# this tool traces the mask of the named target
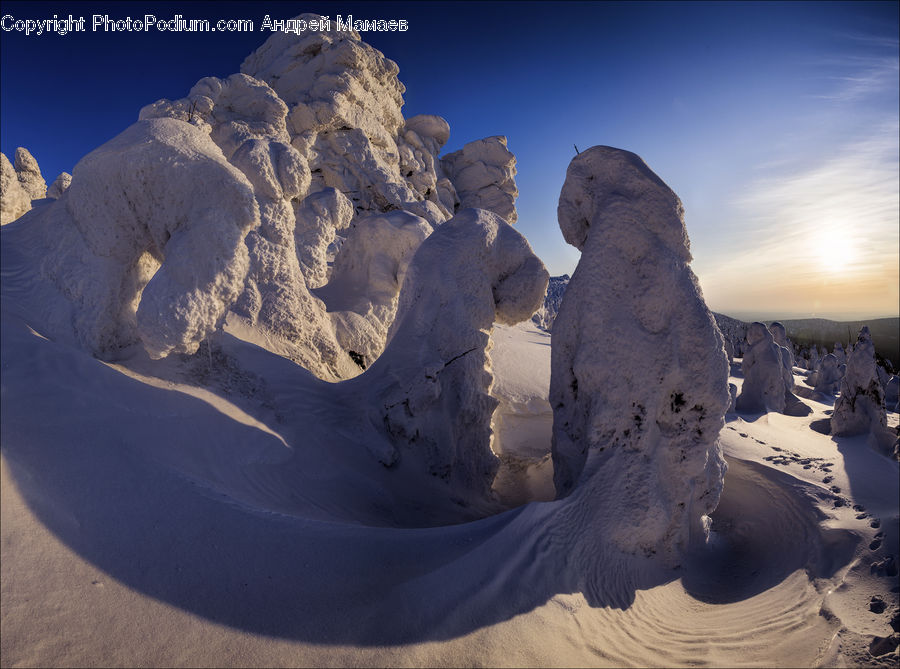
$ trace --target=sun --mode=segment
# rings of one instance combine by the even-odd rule
[[[821,271],[829,274],[845,272],[856,259],[856,249],[852,242],[832,235],[828,235],[815,242],[815,254]]]

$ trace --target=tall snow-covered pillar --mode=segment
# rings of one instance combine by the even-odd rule
[[[681,203],[675,193],[634,153],[599,145],[579,154],[570,164],[559,201],[558,218],[565,240],[583,252],[571,279],[553,329],[550,399],[554,414],[552,453],[557,494],[587,510],[577,515],[624,553],[661,557],[664,564],[678,564],[689,542],[706,539],[706,516],[717,506],[726,467],[717,440],[730,402],[727,361],[723,341],[688,264],[691,259]]]
[[[886,418],[883,388],[878,379],[873,345],[868,327],[864,326],[859,332],[857,343],[847,361],[847,369],[841,384],[840,396],[836,401],[831,420],[832,433],[837,436],[847,436],[885,430]]]

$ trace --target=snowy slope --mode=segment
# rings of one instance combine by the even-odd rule
[[[579,590],[567,576],[568,546],[552,528],[560,520],[561,502],[533,503],[471,523],[453,506],[413,507],[429,492],[393,486],[352,443],[367,428],[344,410],[359,398],[320,392],[323,384],[284,359],[225,334],[213,341],[212,352],[154,362],[141,352],[115,364],[101,362],[66,343],[50,341],[29,327],[35,294],[4,230],[2,344],[2,664],[222,665],[386,664],[587,665],[802,665],[876,663],[867,649],[873,637],[888,637],[897,581],[874,564],[897,552],[897,468],[858,438],[834,440],[809,428],[831,408],[817,403],[808,418],[730,415],[722,440],[729,466],[722,501],[713,519],[713,544],[698,567],[613,590],[600,599]],[[547,336],[528,327],[497,328],[494,350],[495,393],[538,427],[545,416]],[[884,614],[868,611],[873,595],[888,603]]]

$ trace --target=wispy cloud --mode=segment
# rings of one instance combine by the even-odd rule
[[[852,68],[854,73],[843,75],[832,75],[827,78],[832,84],[830,89],[814,95],[815,98],[844,102],[853,102],[860,101],[871,96],[897,90],[900,71],[900,60],[896,57],[848,57],[844,60],[830,65],[834,68]]]
[[[845,142],[831,156],[817,164],[791,170],[775,159],[732,205],[736,227],[731,250],[726,252],[701,275],[708,298],[763,301],[786,308],[827,302],[832,312],[859,307],[864,302],[880,312],[897,310],[897,283],[900,272],[900,140],[900,125],[896,117],[877,125],[865,137]]]

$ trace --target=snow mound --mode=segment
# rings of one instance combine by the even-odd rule
[[[835,404],[831,420],[832,435],[840,436],[849,436],[871,432],[883,432],[886,426],[884,392],[876,371],[875,353],[868,327],[864,326],[860,330],[856,344],[848,359],[846,372],[841,383],[840,395]]]
[[[558,208],[559,224],[567,241],[582,250],[582,257],[570,281],[554,326],[550,399],[554,414],[552,454],[558,496],[569,495],[581,505],[586,546],[602,536],[624,553],[655,557],[668,565],[679,564],[690,544],[705,542],[705,517],[717,506],[726,467],[716,440],[729,404],[728,367],[721,335],[703,300],[696,279],[688,264],[691,259],[680,200],[634,153],[599,145],[581,153],[569,165]]]
[[[497,215],[485,210],[464,210],[439,228],[420,246],[408,268],[385,352],[359,380],[368,384],[371,405],[375,407],[374,424],[384,426],[393,445],[373,453],[388,467],[401,458],[413,460],[427,474],[447,482],[453,494],[468,504],[491,499],[491,486],[500,462],[490,448],[492,415],[498,402],[490,394],[492,379],[489,351],[493,323],[512,324],[528,319],[542,302],[549,275],[524,238]]]
[[[189,124],[169,118],[139,121],[77,163],[71,186],[58,200],[34,213],[32,221],[40,220],[49,251],[41,270],[77,307],[73,322],[79,340],[97,355],[107,356],[139,339],[155,359],[173,352],[194,353],[202,340],[219,326],[229,306],[241,292],[249,265],[243,240],[248,231],[259,223],[259,212],[250,183],[229,163],[207,134]]]

